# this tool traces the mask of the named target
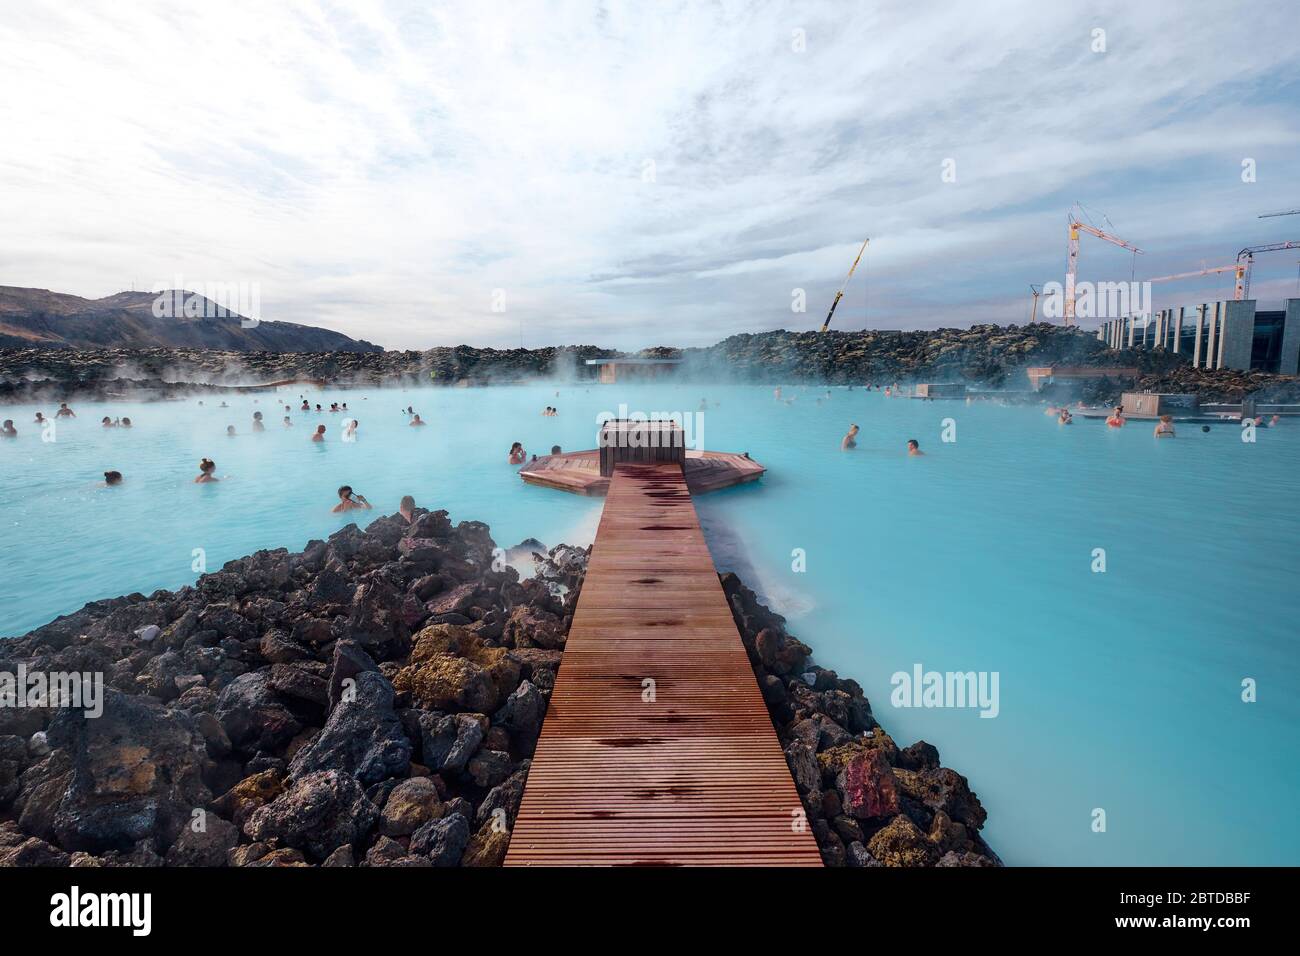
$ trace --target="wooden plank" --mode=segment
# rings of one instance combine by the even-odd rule
[[[821,866],[821,858],[809,829],[800,826],[802,807],[701,531],[681,464],[620,464],[615,466],[588,568],[506,856],[506,866],[638,865]],[[645,680],[653,680],[653,699],[645,699]]]

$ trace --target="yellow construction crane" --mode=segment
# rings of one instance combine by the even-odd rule
[[[1086,217],[1087,215],[1081,204],[1076,202],[1068,214],[1068,247],[1066,281],[1064,292],[1064,325],[1069,326],[1075,325],[1075,293],[1081,231],[1133,252],[1134,256],[1144,253],[1141,249],[1118,237],[1081,221],[1075,210]]]
[[[869,237],[863,243],[858,254],[843,283],[835,296],[827,316],[820,330],[823,333],[828,330],[833,314],[867,246],[869,242]]]

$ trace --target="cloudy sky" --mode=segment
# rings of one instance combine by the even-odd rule
[[[0,29],[0,285],[43,287],[91,297],[174,284],[257,283],[263,317],[318,324],[399,349],[452,344],[707,344],[733,332],[818,326],[863,237],[873,242],[836,315],[837,328],[908,328],[1026,320],[1029,284],[1064,280],[1067,210],[1078,199],[1098,222],[1147,250],[1143,257],[1085,238],[1080,280],[1127,280],[1230,263],[1242,246],[1300,236],[1300,217],[1258,220],[1257,214],[1300,207],[1300,20],[1292,3],[1178,2],[727,3],[357,2],[3,2]],[[1297,294],[1299,253],[1273,253],[1258,260],[1254,289],[1262,300]],[[1157,305],[1232,294],[1230,277],[1156,286]],[[805,290],[807,312],[792,312],[796,289]],[[1243,182],[1243,161],[1253,160],[1254,182]]]

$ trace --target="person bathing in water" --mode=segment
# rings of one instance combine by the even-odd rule
[[[200,474],[194,479],[194,483],[205,483],[216,482],[220,480],[214,476],[215,464],[211,459],[203,458],[199,464]]]
[[[428,424],[421,419],[418,413],[416,413],[408,424],[413,427],[421,427]]]
[[[1105,422],[1108,427],[1118,428],[1125,426],[1125,420],[1122,406],[1116,406],[1111,415]]]
[[[524,464],[527,460],[527,454],[521,443],[515,441],[509,450],[508,462],[513,465]]]
[[[331,511],[337,513],[355,510],[369,510],[373,507],[366,499],[364,495],[354,494],[352,487],[345,485],[339,488],[337,493],[340,500]]]
[[[9,438],[17,438],[17,432],[13,420],[4,420],[3,424],[0,428],[0,437]]]
[[[1156,426],[1153,433],[1156,438],[1176,437],[1175,428],[1171,414],[1160,415],[1159,423]]]
[[[310,440],[313,442],[323,442],[326,430],[326,426],[322,424],[323,425],[318,425],[316,430],[312,435]]]
[[[1072,416],[1068,409],[1069,408],[1062,408],[1058,421],[1059,425],[1068,425],[1072,424]]]
[[[68,417],[75,418],[76,416],[74,412],[69,407],[66,402],[61,404],[55,416],[57,418],[63,418]]]
[[[923,456],[926,454],[919,449],[919,442],[915,439],[910,439],[907,443],[908,455],[912,457]]]
[[[113,486],[122,484],[123,476],[119,471],[113,470],[103,472],[106,486]]]
[[[852,423],[847,433],[842,440],[841,449],[846,450],[856,448],[856,436],[859,431],[859,427],[856,423]]]
[[[265,426],[263,420],[263,413],[260,411],[256,411],[253,416],[252,430],[255,432],[261,432],[265,430]]]

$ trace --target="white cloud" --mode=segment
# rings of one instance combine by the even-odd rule
[[[1075,198],[1110,215],[1118,232],[1148,249],[1137,276],[1194,269],[1204,257],[1230,262],[1239,247],[1300,232],[1300,220],[1255,220],[1256,213],[1300,204],[1300,128],[1291,104],[1299,78],[1285,9],[1235,3],[1100,3],[1086,10],[1039,3],[728,4],[418,3],[16,4],[0,22],[0,184],[6,200],[0,236],[0,284],[37,285],[95,297],[172,278],[261,284],[263,317],[319,324],[398,348],[462,343],[531,344],[577,341],[631,347],[655,343],[702,344],[743,329],[817,327],[863,236],[874,242],[837,316],[837,325],[890,327],[1023,319],[1022,289],[1064,271],[1064,211]],[[1125,252],[1095,242],[1084,248],[1080,278],[1127,277],[1133,264]],[[1285,287],[1292,262],[1259,260],[1256,281]],[[807,288],[808,314],[790,313],[790,288]],[[1241,158],[1257,159],[1258,183],[1240,182]],[[1107,53],[1090,52],[1093,27],[1106,29]],[[941,182],[941,162],[955,159],[957,182]],[[496,288],[507,290],[505,315],[489,308]],[[806,31],[806,53],[791,50],[792,30]]]

